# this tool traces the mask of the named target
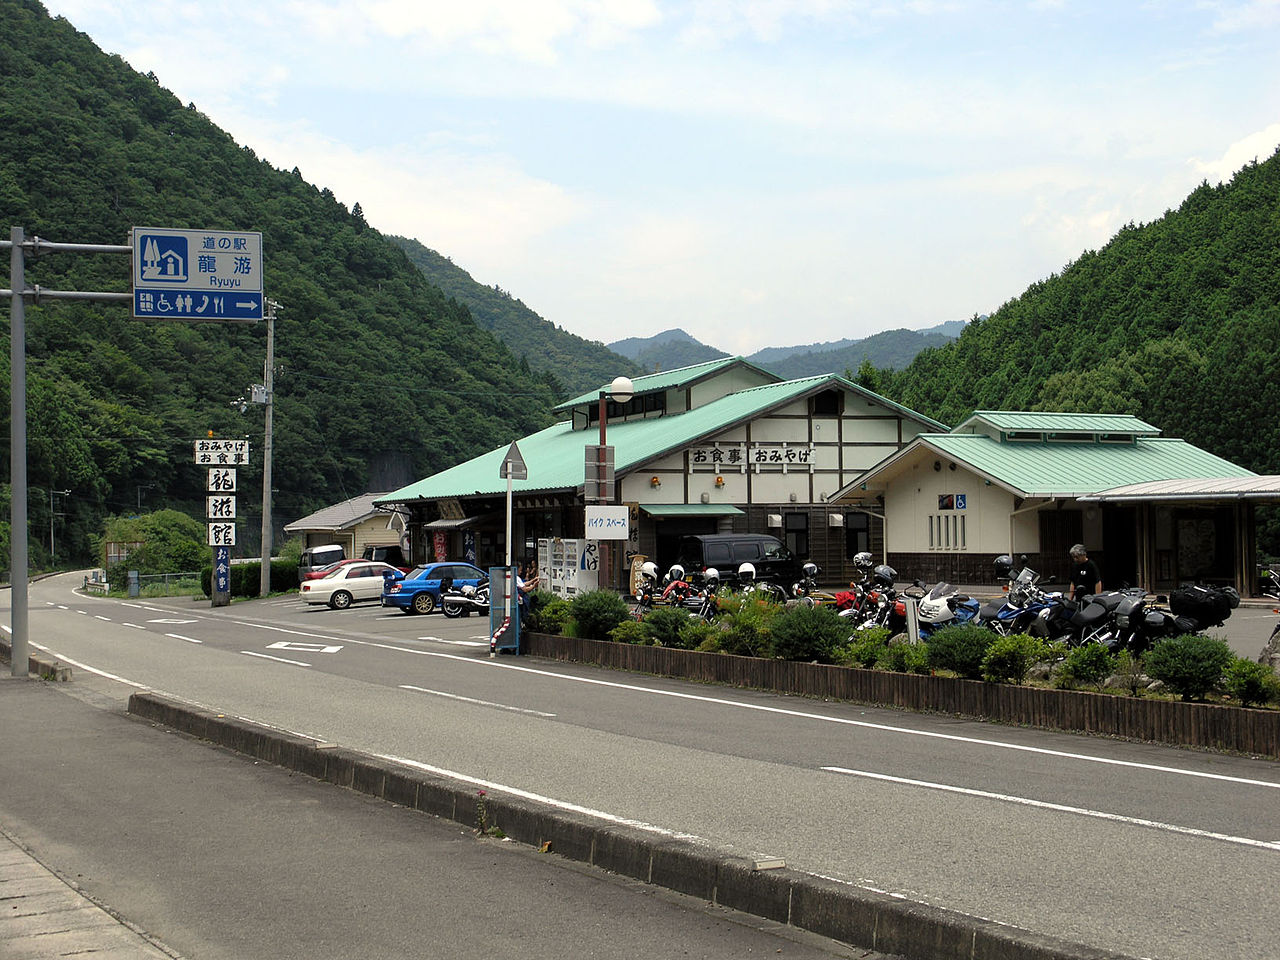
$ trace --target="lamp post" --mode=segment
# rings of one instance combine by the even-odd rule
[[[50,562],[51,566],[55,566],[55,553],[54,526],[55,514],[54,499],[55,495],[62,496],[66,496],[70,494],[70,490],[56,490],[50,489]]]
[[[624,376],[617,376],[608,387],[599,391],[598,406],[599,434],[598,471],[598,502],[603,505],[610,503],[611,495],[608,485],[607,467],[608,463],[607,426],[607,400],[612,399],[618,403],[627,403],[634,396],[634,386],[632,381]],[[606,581],[602,586],[612,585],[613,576],[611,551],[607,541],[602,540],[600,544],[601,558],[601,568],[605,571]]]

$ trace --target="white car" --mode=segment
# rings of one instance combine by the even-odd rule
[[[300,587],[301,597],[309,604],[327,604],[334,609],[345,609],[355,602],[380,599],[384,585],[384,573],[400,575],[400,571],[389,564],[380,562],[356,562],[340,566],[322,578],[303,582]]]

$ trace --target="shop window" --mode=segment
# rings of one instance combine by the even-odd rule
[[[844,520],[846,545],[845,546],[845,558],[852,559],[857,553],[870,551],[870,517],[867,513],[858,512],[846,514]]]
[[[784,530],[785,544],[794,556],[805,558],[809,557],[809,535],[808,531],[809,519],[808,514],[802,513],[789,513],[784,515]]]

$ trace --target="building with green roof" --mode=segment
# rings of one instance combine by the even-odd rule
[[[606,441],[613,450],[613,476],[604,489],[609,503],[630,506],[630,538],[618,557],[641,554],[665,565],[674,561],[678,539],[689,534],[724,532],[773,533],[799,555],[813,558],[834,581],[853,573],[846,559],[880,539],[878,526],[865,513],[829,504],[836,491],[922,433],[942,433],[947,427],[841,377],[827,375],[787,381],[741,358],[727,358],[634,379],[634,394],[624,402],[600,398],[606,387],[560,404],[563,421],[516,441],[527,475],[513,481],[513,559],[530,560],[538,540],[584,538],[584,505],[596,492],[596,467],[589,450],[599,443],[601,407],[605,410]],[[507,444],[383,496],[378,503],[406,514],[416,560],[473,557],[479,564],[500,563],[504,555],[506,480],[502,471]],[[620,562],[609,581],[619,583]]]
[[[993,583],[992,560],[999,554],[1025,555],[1036,571],[1065,580],[1070,546],[1082,542],[1102,570],[1105,586],[1138,585],[1161,591],[1188,581],[1231,583],[1245,595],[1254,593],[1254,502],[1280,497],[1280,478],[1265,478],[1184,441],[1160,436],[1160,429],[1129,415],[993,411],[976,411],[948,433],[921,435],[848,483],[833,499],[865,510],[884,522],[885,560],[905,578],[970,583]]]

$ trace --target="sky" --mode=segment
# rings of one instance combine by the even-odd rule
[[[605,343],[676,328],[729,353],[866,336],[893,328],[919,329],[988,313],[1112,237],[1123,225],[1156,220],[1202,182],[1221,183],[1247,162],[1269,158],[1280,140],[1280,0],[1146,0],[987,2],[981,0],[311,0],[44,0],[46,7],[199,110],[258,156],[333,193],[381,232],[417,238],[487,285],[500,287],[564,330]]]

